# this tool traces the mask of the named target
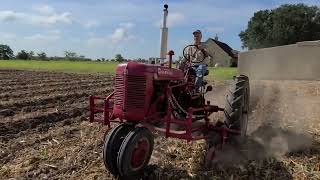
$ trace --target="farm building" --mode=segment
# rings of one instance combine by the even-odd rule
[[[207,50],[212,57],[210,59],[210,66],[216,66],[216,65],[224,67],[228,67],[233,65],[233,66],[237,65],[238,58],[237,53],[238,55],[238,51],[234,50],[227,44],[218,40],[218,39],[217,35],[214,39],[210,38],[206,41],[204,42],[206,50]]]

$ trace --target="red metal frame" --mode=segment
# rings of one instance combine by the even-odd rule
[[[142,126],[146,127],[151,131],[164,135],[167,139],[169,137],[187,140],[188,142],[196,140],[207,139],[208,137],[205,133],[212,131],[217,132],[221,138],[221,145],[225,144],[225,139],[231,134],[239,135],[240,131],[230,129],[225,126],[218,126],[209,121],[209,117],[213,112],[224,111],[224,109],[210,104],[210,101],[202,107],[197,109],[193,108],[188,108],[188,115],[187,119],[172,119],[173,110],[169,102],[166,112],[166,116],[162,118],[154,111],[152,111],[152,105],[149,106],[150,98],[146,99],[145,107],[148,106],[148,110],[145,109],[146,118],[136,121],[135,119],[131,120],[123,120],[126,118],[117,118],[114,114],[114,112],[125,114],[129,113],[134,114],[134,112],[125,112],[118,108],[114,111],[114,98],[115,92],[106,97],[90,96],[90,122],[99,122],[111,128],[111,123],[122,123],[130,121],[134,123],[138,126]],[[124,74],[132,73],[136,75],[147,76],[146,83],[153,82],[153,78],[157,80],[161,80],[166,78],[178,79],[183,80],[182,83],[174,86],[168,86],[165,93],[168,98],[168,103],[170,99],[171,101],[172,89],[180,86],[189,89],[194,84],[189,84],[186,77],[178,70],[171,68],[173,51],[169,51],[169,67],[157,66],[150,66],[138,64],[130,64],[127,66],[121,65],[118,68],[116,72],[120,74],[124,72]],[[193,127],[192,117],[193,113],[199,111],[205,111],[204,123],[198,127]],[[185,127],[183,131],[173,131],[171,127],[172,124],[177,124]],[[155,127],[154,122],[162,122],[166,124],[163,128]],[[103,101],[103,108],[96,108],[96,101]],[[153,87],[146,86],[148,92],[153,91]],[[192,135],[196,132],[202,132],[202,135]],[[126,87],[128,84],[127,80],[123,80]],[[96,115],[101,114],[102,112],[102,117],[96,117]],[[129,66],[135,68],[127,68]],[[161,95],[159,99],[163,98]],[[136,114],[135,117],[139,117]],[[150,74],[143,74],[148,73]]]
[[[142,126],[146,127],[153,132],[156,132],[163,135],[167,138],[171,137],[173,138],[184,139],[188,142],[196,140],[207,139],[209,136],[201,135],[197,136],[193,136],[192,133],[199,132],[205,132],[214,131],[220,134],[222,144],[224,144],[225,140],[228,136],[228,134],[232,134],[239,135],[240,131],[230,129],[224,126],[219,127],[214,124],[209,122],[209,116],[214,112],[223,111],[224,109],[217,106],[210,105],[206,105],[202,108],[195,109],[191,107],[188,111],[188,118],[182,120],[176,119],[172,119],[172,109],[169,104],[167,111],[167,116],[163,119],[158,120],[166,123],[165,127],[161,128],[155,127],[152,122],[152,117],[147,118],[143,121],[139,122],[138,126]],[[127,122],[120,119],[115,119],[112,113],[112,107],[109,106],[111,99],[114,94],[114,92],[105,98],[94,96],[90,96],[90,122],[98,122],[108,126],[111,129],[111,122],[118,123],[122,123]],[[203,109],[206,113],[205,118],[205,123],[199,127],[193,128],[192,116],[194,112],[199,111],[203,111]],[[175,131],[171,130],[171,124],[177,124],[186,126],[184,131]],[[95,100],[104,100],[104,108],[95,108]],[[103,117],[97,118],[96,119],[95,115],[103,112]],[[171,90],[169,87],[168,93],[170,96]]]

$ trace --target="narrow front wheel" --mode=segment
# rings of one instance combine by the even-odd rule
[[[134,128],[130,125],[126,124],[121,124],[116,127],[110,132],[109,132],[105,138],[104,144],[103,147],[103,159],[105,167],[109,170],[109,172],[115,176],[119,175],[119,172],[117,166],[117,162],[118,152],[122,143],[127,135]]]
[[[151,132],[146,128],[142,127],[139,127],[134,130],[127,135],[120,148],[119,155],[117,161],[118,168],[121,176],[125,177],[134,176],[140,174],[147,165],[148,164],[151,157],[154,145],[154,139]]]

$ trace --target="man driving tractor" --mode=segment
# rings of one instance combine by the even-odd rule
[[[183,57],[178,68],[181,69],[185,68],[185,63],[186,65],[187,61],[192,62],[192,66],[196,73],[196,82],[195,80],[196,90],[198,90],[202,86],[203,78],[204,75],[207,69],[207,67],[209,63],[208,54],[205,49],[204,49],[202,41],[201,43],[202,35],[202,34],[200,30],[197,30],[193,32],[194,41],[194,45],[196,46],[190,46],[187,50],[186,57]]]

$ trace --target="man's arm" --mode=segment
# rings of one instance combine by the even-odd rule
[[[208,58],[206,57],[210,56],[208,52],[206,51],[202,45],[198,45],[198,49],[200,49],[202,53],[203,53],[205,58]]]

